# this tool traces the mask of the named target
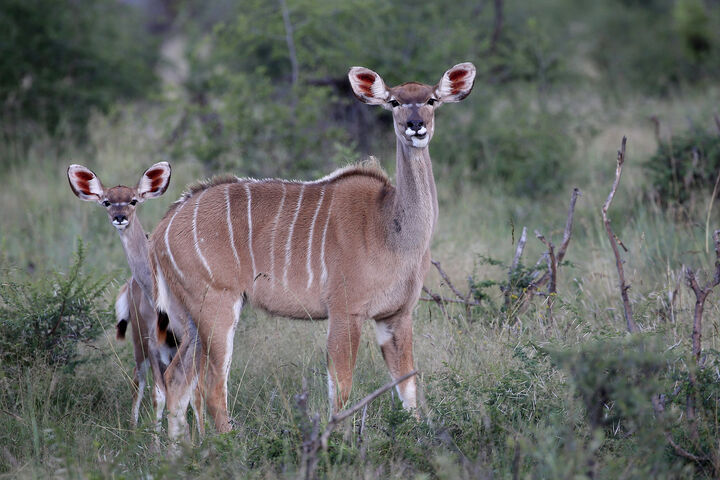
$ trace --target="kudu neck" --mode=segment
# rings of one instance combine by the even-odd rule
[[[133,278],[137,281],[148,299],[152,301],[152,283],[148,255],[148,242],[146,234],[137,216],[133,215],[132,219],[126,228],[122,231],[118,231]]]
[[[393,209],[393,224],[390,230],[395,236],[400,247],[425,249],[429,247],[430,238],[437,222],[438,211],[436,189],[428,147],[420,148],[410,147],[397,139],[396,156],[396,194]]]

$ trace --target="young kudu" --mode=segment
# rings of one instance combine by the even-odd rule
[[[377,339],[391,376],[395,379],[413,370],[412,317],[430,261],[430,240],[438,218],[437,197],[428,145],[434,131],[434,112],[441,104],[460,101],[472,91],[476,69],[468,62],[450,68],[435,86],[411,82],[389,89],[378,74],[365,68],[353,67],[348,74],[355,95],[365,103],[382,106],[393,112],[397,149],[397,181],[394,187],[380,170],[348,166],[314,182],[245,179],[226,176],[193,187],[172,206],[151,237],[150,254],[158,308],[178,318],[187,320],[186,333],[200,341],[184,341],[166,373],[168,417],[168,433],[174,438],[186,432],[185,417],[190,388],[198,382],[198,362],[204,364],[206,403],[220,433],[231,429],[227,409],[227,378],[232,354],[234,330],[242,307],[248,302],[273,314],[294,318],[329,319],[327,346],[329,396],[332,408],[337,412],[349,398],[362,323],[367,319],[374,319]],[[397,386],[404,408],[416,409],[416,383],[412,377]]]
[[[137,424],[147,373],[149,366],[154,380],[153,401],[156,413],[156,426],[159,427],[165,402],[165,389],[163,373],[177,349],[175,333],[180,333],[182,326],[171,325],[172,334],[167,335],[163,342],[157,342],[158,315],[152,300],[152,283],[148,259],[148,243],[146,234],[135,212],[136,206],[147,199],[159,197],[165,192],[169,184],[171,173],[170,165],[165,161],[155,164],[144,172],[135,188],[121,186],[105,189],[100,180],[90,169],[80,165],[72,165],[68,168],[67,175],[72,190],[81,200],[97,202],[106,209],[111,223],[119,234],[132,275],[120,291],[116,300],[117,338],[124,339],[128,321],[131,325],[135,364],[133,379],[134,385],[132,415],[131,420],[133,425]],[[196,395],[194,406],[198,420],[198,427],[202,433],[203,426],[200,395]]]

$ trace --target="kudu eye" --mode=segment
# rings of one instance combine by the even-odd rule
[[[388,102],[393,108],[398,107],[400,104],[397,100],[393,99]]]
[[[129,203],[131,204],[129,205],[135,206],[137,203],[137,199],[132,199]]]
[[[102,203],[103,206],[108,207],[112,204],[111,203],[109,200],[104,200]]]
[[[438,100],[433,98],[431,98],[426,101],[427,105],[433,106]]]

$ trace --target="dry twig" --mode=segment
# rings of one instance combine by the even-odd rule
[[[466,312],[468,312],[470,307],[475,306],[479,306],[482,304],[475,300],[471,300],[472,294],[470,290],[465,296],[456,288],[442,268],[439,261],[431,260],[431,262],[438,271],[441,277],[445,283],[455,295],[457,299],[444,297],[431,291],[428,287],[423,286],[422,291],[426,293],[429,297],[421,297],[420,300],[425,301],[432,301],[438,304],[444,316],[447,317],[448,315],[445,304],[450,303],[463,304],[466,308]]]
[[[298,478],[305,479],[314,479],[318,461],[317,453],[320,448],[327,451],[329,437],[336,427],[349,417],[366,406],[382,394],[418,373],[415,369],[407,374],[379,388],[351,407],[341,412],[332,415],[323,433],[319,435],[319,415],[315,415],[310,421],[310,427],[304,429],[303,436],[304,436],[302,453],[301,466]],[[306,382],[303,378],[303,392],[295,397],[296,403],[303,416],[309,418],[307,414],[307,401],[308,395]]]
[[[618,151],[615,179],[611,190],[602,208],[602,215],[606,231],[614,253],[616,261],[616,266],[619,277],[619,285],[623,302],[624,312],[628,331],[631,333],[637,332],[638,328],[632,316],[632,311],[627,292],[630,286],[626,284],[623,267],[623,262],[618,249],[618,244],[620,244],[626,252],[627,250],[619,239],[612,230],[607,213],[611,203],[615,195],[620,179],[625,158],[626,144],[626,137],[622,137],[621,150]]]

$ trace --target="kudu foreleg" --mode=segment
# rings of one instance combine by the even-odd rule
[[[352,386],[353,372],[357,356],[363,318],[355,315],[341,314],[331,315],[329,321],[327,347],[327,360],[329,397],[331,408],[333,413],[339,412],[348,402]]]
[[[392,379],[399,378],[413,370],[412,319],[410,312],[401,312],[391,317],[376,321],[376,333],[378,343]],[[415,375],[401,383],[396,387],[404,408],[411,411],[417,408]]]

